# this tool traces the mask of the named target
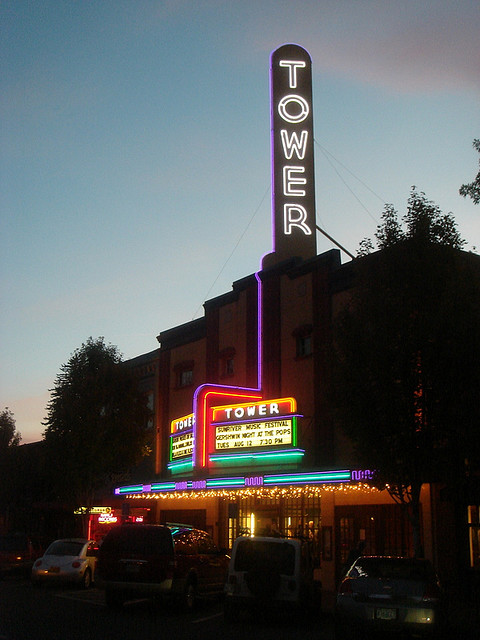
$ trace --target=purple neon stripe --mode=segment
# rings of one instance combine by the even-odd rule
[[[211,422],[211,426],[226,426],[238,424],[262,423],[269,422],[274,422],[279,420],[283,420],[298,417],[303,417],[303,414],[294,413],[296,414],[290,414],[284,415],[277,417],[250,419],[240,419],[232,421],[224,422]]]
[[[259,273],[261,271],[257,271],[255,275],[257,282],[257,386],[259,390],[262,389],[263,353],[263,318],[262,313],[263,309],[262,292],[262,282]]]
[[[185,434],[193,433],[194,429],[193,427],[187,430],[183,431],[180,431],[169,435],[170,438],[178,437]]]
[[[276,221],[276,204],[275,181],[275,177],[274,136],[275,132],[274,127],[274,111],[273,88],[273,65],[272,58],[276,51],[277,50],[271,51],[270,60],[270,117],[271,139],[270,143],[271,145],[271,212],[272,246],[272,252],[275,253],[276,247],[275,237]]]

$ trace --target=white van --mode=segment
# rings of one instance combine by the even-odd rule
[[[227,581],[225,587],[225,595],[224,610],[226,619],[233,618],[241,609],[258,605],[263,607],[280,605],[282,609],[289,606],[299,609],[313,609],[321,611],[321,582],[314,580],[314,563],[311,555],[309,542],[294,538],[268,537],[240,537],[235,540],[232,550]]]

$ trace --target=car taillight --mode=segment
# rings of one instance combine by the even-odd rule
[[[340,585],[339,590],[339,594],[345,595],[349,595],[353,594],[353,591],[351,582],[352,582],[350,578],[345,578]]]
[[[78,561],[74,561],[73,563],[72,561],[72,567],[75,568],[79,568],[81,565],[82,564]]]
[[[439,586],[435,583],[428,583],[425,587],[424,593],[422,598],[424,601],[437,600],[441,598],[441,592]]]
[[[35,562],[35,567],[37,567],[41,566],[42,562],[40,559]]]

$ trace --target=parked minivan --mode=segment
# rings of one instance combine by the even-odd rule
[[[310,551],[310,543],[306,540],[276,537],[240,537],[235,540],[232,551],[225,591],[224,609],[226,618],[233,618],[243,608],[252,608],[257,606],[288,608],[300,611],[314,608],[319,611],[321,607],[321,582],[315,579],[315,563]]]
[[[229,557],[217,548],[211,536],[205,532],[186,525],[176,524],[159,525],[143,524],[125,524],[114,528],[106,535],[100,548],[97,566],[97,585],[105,590],[105,599],[108,607],[121,607],[127,600],[140,597],[172,597],[183,603],[187,609],[193,609],[199,597],[222,595],[228,567]]]

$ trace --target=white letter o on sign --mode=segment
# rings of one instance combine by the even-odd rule
[[[278,107],[278,111],[281,117],[286,121],[290,123],[299,123],[306,119],[309,113],[309,104],[305,99],[298,95],[291,94],[283,97],[279,102]],[[298,113],[289,113],[287,106],[291,103],[294,103],[301,108]]]

